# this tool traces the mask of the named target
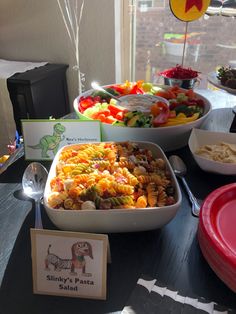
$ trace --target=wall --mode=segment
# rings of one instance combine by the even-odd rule
[[[4,59],[22,61],[47,61],[53,63],[64,63],[69,64],[69,68],[67,72],[67,79],[69,92],[70,104],[72,109],[73,99],[78,95],[77,74],[73,67],[76,63],[74,53],[62,17],[57,0],[0,0],[0,58]],[[86,80],[85,85],[85,89],[90,88],[90,81],[96,80],[103,84],[107,84],[115,81],[115,52],[114,29],[114,1],[108,0],[85,0],[84,8],[80,33],[80,60],[81,70],[85,75]],[[79,6],[82,0],[78,0]]]

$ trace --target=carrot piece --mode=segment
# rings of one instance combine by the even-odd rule
[[[102,121],[109,124],[111,124],[117,121],[117,119],[116,119],[112,116],[107,116],[105,119],[105,121]]]
[[[102,122],[106,122],[107,117],[103,114],[101,112],[101,114],[97,116],[97,120],[98,119]]]

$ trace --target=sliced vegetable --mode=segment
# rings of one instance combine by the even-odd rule
[[[163,127],[172,126],[184,124],[195,121],[196,120],[199,118],[199,113],[196,113],[190,117],[187,117],[182,113],[180,114],[179,115],[175,117],[177,118],[170,119],[164,124],[160,125],[160,127]]]
[[[134,112],[129,112],[124,115],[124,122],[126,126],[133,127],[150,127],[150,117],[145,115],[144,114],[144,113],[137,111],[132,111]]]
[[[82,112],[86,109],[93,106],[94,104],[94,103],[93,99],[89,96],[84,99],[80,101],[79,105],[82,111]]]
[[[150,109],[151,114],[155,117],[159,114],[160,114],[161,109],[160,108],[157,103],[156,103],[152,105]]]
[[[124,111],[121,111],[119,112],[115,115],[115,117],[118,121],[119,120],[123,120],[124,116]]]
[[[158,102],[157,104],[160,110],[160,113],[153,119],[152,124],[155,127],[157,127],[161,125],[162,124],[166,123],[169,117],[170,110],[167,104],[162,102]]]
[[[112,124],[116,122],[117,121],[116,118],[115,119],[112,115],[108,115],[110,116],[107,116],[104,122],[110,124]]]
[[[152,90],[153,84],[148,82],[144,82],[143,84],[142,82],[142,88],[144,92],[150,92]]]
[[[177,86],[169,87],[159,87],[147,82],[141,81],[134,83],[127,81],[124,84],[114,85],[107,88],[111,93],[118,94],[118,89],[120,93],[119,95],[123,95],[131,93],[146,93],[163,97],[169,100],[169,106],[163,102],[154,103],[150,108],[150,113],[138,111],[129,111],[125,108],[117,104],[117,100],[111,98],[107,102],[103,97],[105,96],[97,92],[85,97],[84,96],[80,97],[78,106],[79,112],[88,118],[111,124],[118,126],[141,127],[160,127],[183,124],[196,120],[204,114],[204,100],[198,97],[193,90],[184,90]]]
[[[114,116],[116,116],[118,113],[127,111],[125,108],[120,106],[114,105],[110,103],[108,106],[108,110],[109,109],[111,114]]]
[[[171,99],[176,98],[176,96],[172,91],[168,90],[160,90],[156,91],[154,95],[162,97],[168,100]]]
[[[145,92],[142,88],[143,81],[137,81],[137,83],[130,89],[129,94],[144,94]]]

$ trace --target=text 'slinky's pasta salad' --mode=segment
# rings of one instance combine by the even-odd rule
[[[89,210],[96,209],[106,210],[111,209],[125,209],[153,207],[160,207],[174,204],[176,201],[174,197],[175,193],[175,189],[171,181],[170,174],[166,167],[165,161],[161,158],[155,158],[150,150],[138,147],[137,143],[126,142],[122,143],[107,143],[97,143],[83,144],[68,149],[61,152],[56,169],[56,176],[50,181],[51,192],[48,197],[48,203],[52,208],[59,209]]]

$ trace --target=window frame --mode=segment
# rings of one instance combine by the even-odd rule
[[[135,37],[135,33],[133,36],[133,31],[135,31],[134,26],[135,24],[133,20],[133,9],[135,13],[133,5],[134,0],[115,0],[115,4],[114,6],[115,12],[114,17],[115,15],[115,57],[116,79],[117,83],[123,82],[127,80],[131,81],[135,76],[131,72],[135,71],[135,60],[133,60],[133,50],[135,46],[133,41]]]

